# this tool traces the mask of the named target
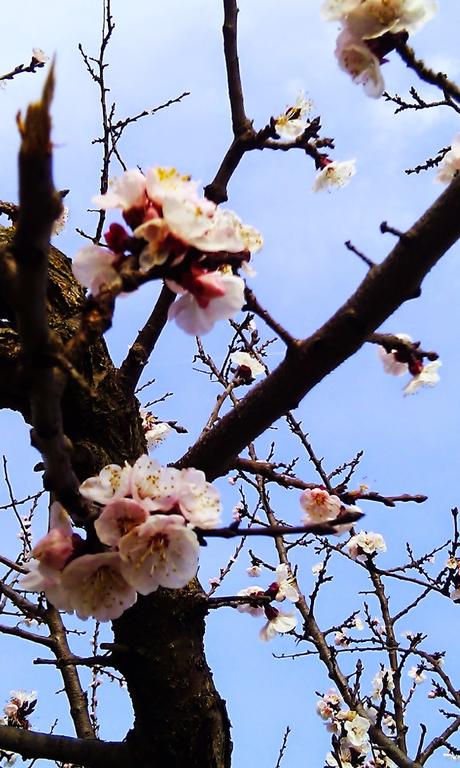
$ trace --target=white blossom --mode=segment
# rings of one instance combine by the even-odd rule
[[[96,297],[103,285],[110,288],[119,284],[120,280],[118,273],[114,266],[117,258],[116,254],[107,248],[95,245],[91,245],[85,247],[77,252],[72,262],[72,271],[77,280],[84,286],[90,289],[91,293]]]
[[[121,571],[122,564],[119,554],[115,552],[83,555],[70,562],[63,571],[61,584],[64,594],[63,604],[54,603],[55,607],[68,611],[75,611],[79,618],[86,619],[91,616],[100,621],[112,620],[120,617],[122,613],[134,604],[137,598],[136,591],[124,578]]]
[[[370,724],[369,720],[357,714],[352,720],[347,720],[344,725],[347,740],[352,747],[362,748],[368,745],[368,732]]]
[[[230,358],[231,362],[237,369],[241,367],[249,370],[251,379],[254,379],[265,372],[265,367],[252,355],[243,351],[238,351],[231,354]]]
[[[452,141],[451,148],[446,154],[443,159],[436,176],[436,181],[446,184],[449,184],[456,175],[460,169],[460,134],[457,134]]]
[[[135,527],[119,541],[119,549],[122,561],[120,570],[127,582],[141,594],[145,595],[157,590],[159,586],[176,589],[183,587],[197,574],[199,545],[196,534],[187,526],[183,517],[175,514],[168,515],[156,514],[149,517],[144,523]]]
[[[69,207],[63,206],[62,210],[58,218],[54,221],[52,229],[52,235],[56,236],[62,233],[67,223],[69,215]]]
[[[340,706],[343,700],[340,694],[334,689],[329,689],[319,700],[316,705],[316,711],[323,720],[328,720],[334,717],[340,709]]]
[[[32,49],[32,56],[38,63],[45,64],[48,60],[49,62],[49,58],[46,54],[41,48],[36,47]]]
[[[264,641],[268,641],[274,638],[277,634],[281,634],[292,631],[295,627],[297,623],[297,619],[295,615],[291,613],[289,614],[283,613],[275,609],[270,606],[270,610],[273,615],[259,632],[260,639]]]
[[[280,602],[286,599],[294,603],[299,600],[299,593],[292,583],[293,578],[289,571],[288,566],[283,563],[276,568],[276,579],[277,591],[275,599]]]
[[[371,698],[374,700],[380,699],[385,686],[386,691],[392,691],[394,688],[393,673],[391,669],[387,667],[382,667],[375,675],[372,680],[372,689]]]
[[[435,360],[424,366],[422,370],[418,375],[414,376],[404,389],[404,394],[407,395],[415,393],[420,388],[426,386],[434,386],[439,382],[440,378],[439,374],[437,372],[439,368],[442,364],[440,360]]]
[[[304,518],[304,523],[319,523],[332,520],[338,517],[343,505],[339,498],[335,495],[329,494],[327,490],[319,488],[305,489],[300,496],[300,504],[306,515]]]
[[[254,565],[247,568],[246,571],[249,577],[254,578],[258,578],[261,574],[261,570],[260,566],[256,565]]]
[[[389,353],[383,346],[378,346],[378,353],[383,365],[385,373],[396,376],[401,376],[408,372],[408,363],[398,361],[397,356],[397,351],[392,349]],[[411,336],[403,333],[399,333],[394,335],[402,341],[410,343],[413,341]]]
[[[350,557],[357,560],[364,561],[366,560],[366,555],[371,555],[386,551],[386,544],[381,534],[371,532],[362,531],[350,538],[346,545],[349,551]]]
[[[346,27],[338,36],[335,53],[340,68],[348,74],[357,83],[362,85],[366,94],[373,98],[379,98],[383,93],[385,86],[381,72],[379,59],[362,39],[352,34]],[[355,172],[354,164],[349,170],[348,175],[343,171],[345,180],[339,186],[343,186]],[[351,164],[356,161],[347,161]]]
[[[90,477],[81,484],[80,488],[80,492],[86,499],[101,504],[105,504],[114,499],[128,496],[131,492],[130,484],[131,480],[132,467],[127,464],[123,467],[113,464],[104,467],[100,472],[98,476]]]
[[[174,319],[181,329],[190,334],[201,336],[210,331],[218,320],[231,318],[241,310],[245,302],[244,291],[244,281],[239,277],[232,274],[225,274],[221,272],[215,272],[212,279],[221,291],[221,295],[210,299],[206,306],[201,306],[195,297],[187,291],[171,305],[168,314],[170,320]]]
[[[303,134],[309,122],[308,117],[312,107],[311,101],[305,98],[302,92],[298,94],[295,105],[287,107],[286,111],[277,117],[274,122],[276,132],[280,138],[293,141]]]
[[[237,610],[242,613],[248,613],[255,617],[261,616],[264,614],[264,610],[263,606],[254,605],[248,602],[249,603],[242,603],[237,605]],[[237,595],[243,597],[249,596],[250,597],[260,597],[265,595],[265,591],[262,587],[254,585],[242,589],[238,591]]]
[[[100,208],[105,210],[113,208],[119,208],[123,210],[128,210],[135,207],[139,207],[143,206],[145,199],[146,179],[143,173],[137,169],[131,169],[124,172],[122,176],[112,179],[109,183],[109,189],[105,194],[93,196],[92,202]]]
[[[335,187],[342,187],[348,184],[351,178],[356,172],[356,159],[344,161],[332,161],[326,164],[318,173],[313,184],[312,190],[315,192],[326,190],[330,191]]]
[[[420,684],[426,680],[426,675],[425,675],[423,667],[419,666],[412,666],[408,672],[408,676],[413,680],[415,685]]]

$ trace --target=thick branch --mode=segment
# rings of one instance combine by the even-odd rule
[[[196,444],[180,459],[177,466],[193,466],[205,471],[209,480],[225,473],[230,464],[243,448],[289,410],[298,406],[303,397],[327,375],[358,350],[369,336],[404,302],[419,295],[423,278],[460,236],[460,219],[458,212],[460,197],[460,178],[456,178],[425,214],[403,235],[383,263],[370,270],[358,289],[327,323],[309,338],[294,345],[289,349],[284,360],[268,377],[255,387],[212,429],[200,437]]]
[[[88,768],[105,768],[109,765],[113,768],[125,768],[129,763],[129,753],[128,746],[124,743],[77,739],[65,736],[28,731],[9,726],[0,726],[0,747],[20,754],[24,759],[31,758],[41,758],[53,760],[63,763],[71,763]]]

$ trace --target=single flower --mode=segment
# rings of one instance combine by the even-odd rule
[[[324,161],[324,166],[317,175],[312,188],[314,192],[326,190],[330,191],[335,187],[342,187],[348,184],[352,176],[356,174],[355,159],[346,161]]]
[[[241,310],[245,302],[244,291],[245,285],[242,279],[232,274],[218,272],[213,273],[213,287],[221,294],[209,299],[205,307],[190,292],[186,292],[171,305],[168,314],[170,320],[174,319],[181,329],[190,334],[201,336],[210,331],[214,325],[216,321],[233,317],[237,312]]]
[[[199,544],[196,534],[186,526],[185,521],[180,515],[172,515],[154,514],[144,523],[134,528],[119,541],[119,549],[122,560],[122,573],[127,582],[141,594],[145,595],[157,590],[160,586],[168,588],[182,588],[197,574]]]
[[[382,535],[377,533],[361,531],[359,533],[351,537],[346,546],[347,546],[351,558],[354,559],[365,562],[368,556],[372,556],[380,552],[386,552],[386,545]]]
[[[433,387],[439,382],[440,377],[437,371],[442,364],[440,360],[436,360],[429,363],[423,367],[420,373],[414,376],[404,389],[404,394],[407,395],[412,394],[422,387],[427,386]]]

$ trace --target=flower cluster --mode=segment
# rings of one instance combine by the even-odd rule
[[[327,755],[326,762],[327,766],[340,766],[350,768],[361,764],[370,749],[368,737],[368,731],[371,724],[369,719],[360,715],[356,711],[342,708],[343,699],[337,691],[331,689],[318,700],[316,707],[317,712],[326,723],[327,729],[335,735],[335,741],[337,756],[331,753]]]
[[[404,395],[415,394],[421,387],[428,386],[435,386],[439,381],[438,369],[442,364],[440,360],[434,360],[424,365],[423,362],[416,353],[419,343],[414,343],[410,335],[399,333],[394,335],[408,346],[403,349],[392,349],[388,351],[385,347],[381,346],[378,349],[378,353],[383,365],[385,372],[391,375],[398,376],[405,375],[408,371],[412,376],[410,382],[404,387]]]
[[[5,725],[26,729],[30,728],[29,718],[36,706],[37,702],[37,691],[26,692],[22,690],[10,691],[10,700],[4,708],[5,718]]]
[[[350,75],[355,82],[362,84],[367,95],[376,98],[380,97],[384,90],[384,82],[379,66],[386,61],[384,57],[394,48],[396,36],[414,32],[430,20],[437,10],[437,0],[323,0],[322,13],[325,19],[341,22],[342,29],[337,40],[336,55],[340,67]]]
[[[238,605],[238,610],[256,617],[264,615],[268,620],[259,633],[260,639],[267,641],[273,638],[278,634],[282,634],[290,631],[296,627],[297,619],[294,614],[282,612],[264,600],[264,605],[257,605],[253,600]],[[287,565],[281,564],[276,569],[276,580],[265,590],[261,587],[255,585],[242,589],[237,593],[239,597],[258,598],[268,598],[272,601],[282,602],[286,599],[294,603],[299,600],[299,594],[294,584]]]
[[[262,238],[254,228],[246,225],[231,211],[218,208],[214,203],[198,194],[197,184],[187,176],[181,176],[175,169],[151,168],[144,174],[136,169],[128,170],[120,178],[113,180],[109,191],[92,199],[102,209],[121,209],[124,220],[131,232],[118,223],[112,223],[105,235],[108,248],[92,245],[84,248],[77,253],[73,262],[73,271],[78,280],[96,295],[105,287],[119,287],[122,270],[137,269],[145,273],[155,268],[155,276],[164,278],[169,288],[181,297],[170,307],[169,316],[186,332],[199,335],[208,332],[217,320],[232,317],[244,305],[244,282],[235,272],[249,261],[250,255],[262,247]]]
[[[339,522],[341,516],[349,512],[362,512],[357,506],[345,506],[341,501],[338,496],[331,494],[323,487],[303,490],[300,499],[300,504],[305,513],[303,520],[304,525],[334,521]],[[348,531],[352,527],[352,523],[337,526],[336,533],[342,533]]]
[[[351,558],[362,562],[366,562],[367,558],[375,555],[380,552],[385,552],[387,548],[382,535],[378,533],[368,532],[363,530],[350,538],[346,545],[348,549]]]
[[[447,561],[446,566],[448,569],[454,572],[452,576],[452,582],[455,590],[450,593],[450,598],[455,602],[460,602],[460,560],[454,557],[450,557]]]
[[[101,506],[102,510],[94,525],[102,551],[97,551],[73,532],[70,518],[58,503],[51,505],[51,530],[33,549],[29,572],[21,582],[30,591],[44,591],[55,607],[75,614],[84,619],[92,616],[101,621],[117,618],[137,600],[137,593],[147,595],[161,587],[182,588],[195,576],[198,564],[199,541],[193,528],[210,528],[219,523],[221,510],[220,494],[206,481],[203,473],[192,468],[181,470],[161,466],[144,454],[131,466],[110,465],[102,469],[98,476],[87,479],[80,487],[81,495]]]

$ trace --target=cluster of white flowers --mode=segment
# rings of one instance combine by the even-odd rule
[[[368,737],[368,731],[371,724],[369,718],[359,715],[356,711],[342,708],[343,699],[337,691],[331,689],[318,700],[316,710],[320,717],[325,720],[327,729],[335,735],[339,760],[332,753],[328,753],[326,760],[327,766],[351,766],[362,763],[370,748]]]
[[[384,81],[379,67],[384,61],[384,56],[394,47],[389,35],[396,35],[403,32],[413,33],[426,23],[437,11],[437,0],[323,0],[322,13],[324,19],[341,22],[342,29],[337,40],[336,55],[340,67],[350,75],[355,82],[362,84],[367,95],[376,98],[380,97],[384,90]]]
[[[410,381],[403,390],[405,395],[413,394],[418,391],[421,387],[428,386],[435,386],[440,380],[438,369],[442,364],[440,360],[435,360],[423,365],[423,363],[413,352],[409,347],[403,351],[395,349],[388,351],[382,346],[378,348],[378,353],[383,365],[385,372],[391,375],[400,376],[409,372],[412,376]],[[413,341],[409,334],[399,333],[394,335],[404,342],[411,344]]]
[[[385,552],[387,548],[382,535],[378,533],[368,532],[363,530],[350,538],[346,545],[348,549],[351,558],[362,562],[366,561],[368,556],[372,556],[380,552]]]
[[[4,708],[5,717],[3,724],[20,728],[28,729],[30,724],[28,719],[35,709],[37,702],[37,691],[27,692],[23,690],[14,690],[10,692],[10,699]],[[12,752],[8,762],[14,762],[16,755]]]
[[[304,525],[334,521],[339,522],[341,515],[350,512],[362,512],[356,505],[346,506],[341,502],[338,496],[331,494],[324,488],[317,487],[312,489],[307,489],[302,492],[300,499],[300,504],[305,513],[303,520]],[[341,525],[337,525],[336,530],[338,534],[348,531],[352,527],[353,523],[348,523]]]
[[[144,454],[131,466],[108,465],[97,476],[88,478],[79,489],[85,498],[102,506],[101,512],[95,523],[95,531],[105,551],[90,552],[86,543],[73,531],[70,519],[59,503],[52,504],[50,532],[33,548],[29,573],[22,579],[22,586],[29,591],[44,591],[55,607],[76,614],[83,619],[92,616],[101,621],[117,618],[137,600],[137,592],[145,596],[161,587],[182,588],[195,576],[198,564],[199,543],[194,528],[213,528],[219,523],[221,511],[220,495],[206,480],[203,472],[191,468],[180,470],[161,466]]]
[[[246,225],[231,211],[218,208],[213,202],[198,194],[198,185],[187,176],[182,176],[174,169],[150,168],[145,175],[136,169],[126,171],[120,178],[113,180],[108,192],[93,198],[93,202],[102,209],[120,208],[125,221],[132,231],[131,235],[121,224],[113,223],[105,235],[108,248],[92,245],[84,248],[77,253],[73,261],[73,271],[78,280],[96,295],[105,287],[110,287],[120,283],[120,273],[127,256],[135,257],[141,271],[148,271],[155,267],[162,267],[161,273],[170,289],[182,296],[170,307],[169,316],[186,332],[199,335],[208,332],[217,320],[231,317],[241,309],[244,303],[244,282],[232,269],[245,266],[251,255],[262,247],[262,238],[254,228]]]
[[[240,612],[247,613],[255,617],[265,615],[267,622],[260,631],[259,636],[261,640],[267,641],[273,639],[276,635],[288,632],[295,628],[297,621],[295,614],[282,612],[269,603],[258,605],[249,602],[240,604],[237,608]],[[287,565],[281,564],[276,569],[276,580],[266,589],[255,585],[242,589],[237,593],[239,597],[262,598],[270,597],[271,601],[281,602],[287,599],[295,604],[299,599],[299,594],[295,586]],[[251,577],[259,574],[250,573]]]

